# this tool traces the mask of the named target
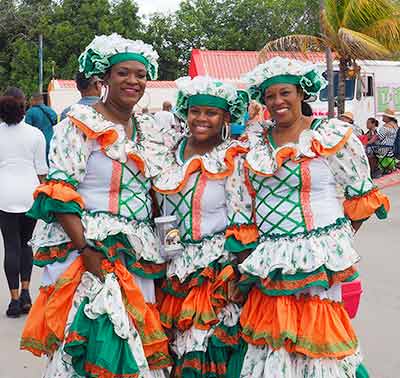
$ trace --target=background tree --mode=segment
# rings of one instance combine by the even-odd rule
[[[400,48],[400,7],[398,1],[390,0],[324,0],[324,10],[320,13],[321,35],[291,35],[269,42],[264,48],[261,55],[265,55],[268,51],[287,50],[296,51],[319,50],[329,47],[334,53],[339,63],[338,113],[343,113],[345,109],[345,76],[356,74],[359,70],[356,61],[366,59],[382,59],[393,58],[398,52]]]

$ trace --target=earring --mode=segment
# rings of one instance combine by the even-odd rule
[[[230,128],[228,123],[224,123],[224,124],[221,131],[222,139],[224,141],[226,141],[230,136]]]
[[[187,122],[187,120],[184,125],[183,132],[184,132],[184,136],[189,137],[191,136],[191,134],[189,126]]]
[[[100,98],[103,103],[105,103],[108,97],[109,93],[109,86],[108,84],[104,84],[102,87],[101,92],[102,92]]]

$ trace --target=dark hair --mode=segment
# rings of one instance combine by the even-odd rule
[[[17,124],[22,121],[25,113],[25,105],[23,101],[19,98],[11,96],[2,96],[0,99],[0,119],[4,121],[8,125]]]
[[[78,72],[75,77],[75,81],[77,86],[77,88],[80,92],[85,90],[89,88],[89,86],[93,83],[94,79],[93,77],[86,78],[85,74],[82,72]]]
[[[309,117],[313,115],[313,111],[311,106],[307,102],[303,101],[301,101],[301,111],[303,115]]]
[[[22,99],[25,100],[25,96],[24,92],[20,89],[16,87],[10,87],[4,92],[3,96],[8,96],[13,97],[18,99]]]
[[[379,121],[373,117],[369,117],[371,118],[368,118],[367,122],[369,121],[373,121],[371,122],[374,123],[375,127],[378,127],[379,125]]]

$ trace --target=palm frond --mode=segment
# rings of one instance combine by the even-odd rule
[[[386,19],[382,19],[378,20],[364,29],[363,28],[362,33],[376,39],[382,44],[392,51],[396,51],[400,50],[400,14],[392,15]]]
[[[393,53],[376,39],[350,29],[344,28],[340,28],[338,35],[340,41],[340,45],[336,49],[340,56],[352,59],[379,59],[391,57]]]
[[[327,17],[327,13],[326,10],[324,10],[320,12],[320,24],[322,37],[326,40],[327,45],[330,47],[334,46],[338,43],[338,39],[337,30],[334,30],[332,26]]]
[[[340,1],[332,0],[324,0],[324,11],[326,15],[326,19],[329,24],[330,24],[331,28],[337,32],[339,29],[341,25],[343,14],[343,10],[347,4],[346,3],[350,0],[338,0]]]
[[[325,40],[319,37],[307,35],[290,35],[268,42],[260,52],[261,55],[263,51],[266,53],[280,51],[294,51],[298,52],[317,51],[322,51],[326,47]]]
[[[392,0],[351,0],[348,4],[347,8],[342,20],[343,22],[342,27],[357,31],[359,32],[379,20],[388,18],[389,17],[396,13],[396,7]]]

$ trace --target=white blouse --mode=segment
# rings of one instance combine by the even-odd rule
[[[38,176],[47,174],[48,169],[46,161],[46,144],[45,139],[41,131],[22,121],[18,124],[14,125],[7,125],[1,121],[0,126],[0,210],[12,213],[23,213],[29,210],[33,203],[33,193],[39,183]]]

